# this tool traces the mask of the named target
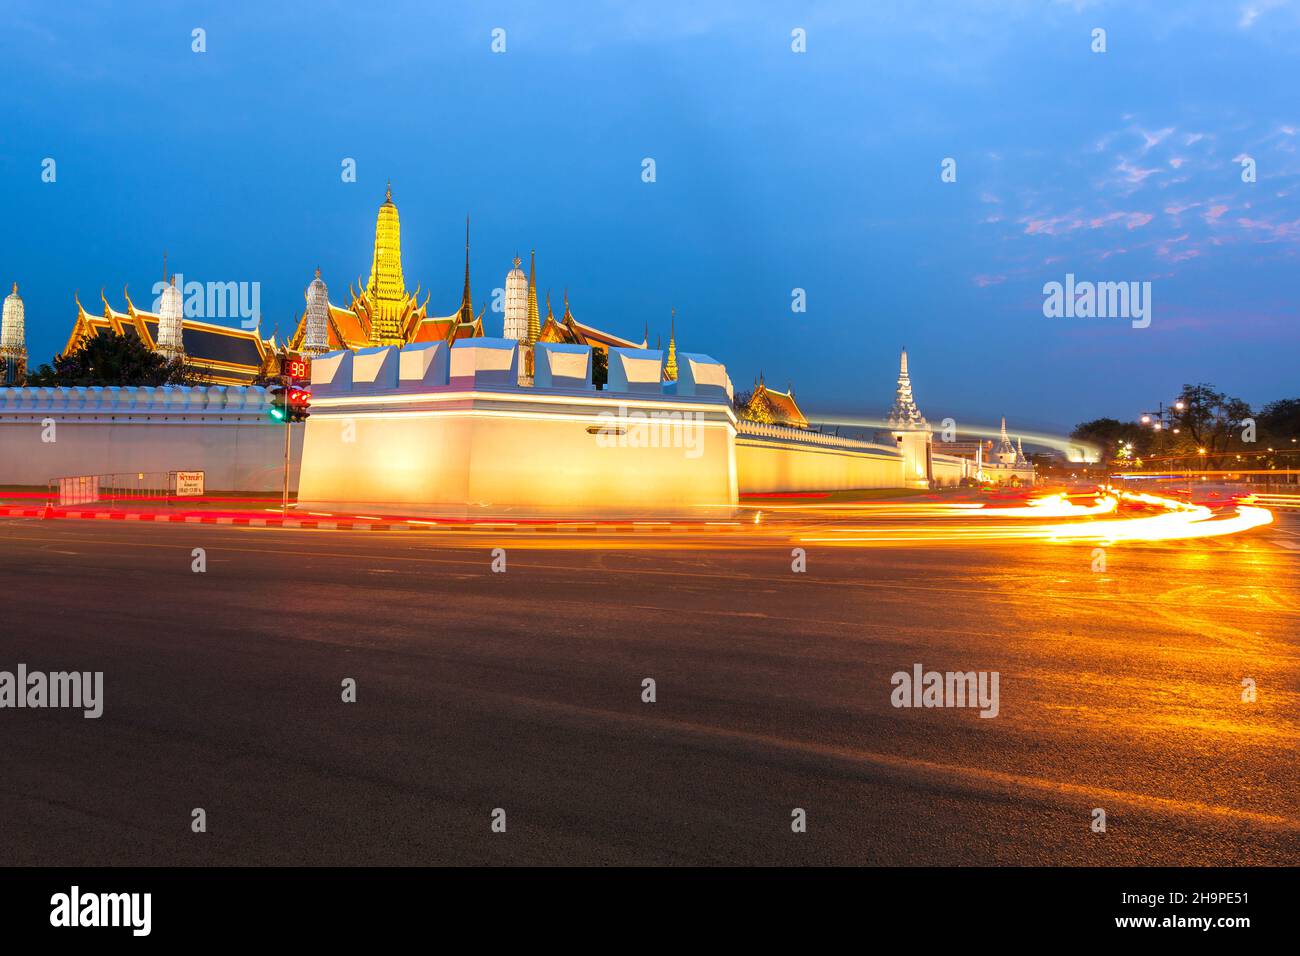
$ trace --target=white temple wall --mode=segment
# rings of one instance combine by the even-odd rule
[[[214,386],[208,387],[124,388],[0,388],[0,485],[44,486],[53,478],[98,474],[181,471],[204,471],[206,490],[264,492],[281,490],[283,477],[284,426],[269,420],[267,393],[260,388]],[[302,428],[292,427],[290,488],[296,487]]]
[[[904,460],[899,452],[887,446],[809,435],[799,438],[796,430],[743,422],[734,448],[740,494],[813,491],[826,491],[902,487]]]
[[[706,356],[688,356],[689,369],[677,383],[662,383],[658,353],[636,352],[610,380],[617,387],[598,392],[591,386],[589,351],[539,342],[536,347],[537,381],[549,385],[517,386],[518,346],[512,339],[466,339],[449,349],[441,343],[375,351],[366,363],[350,353],[330,353],[313,364],[313,414],[307,426],[299,507],[321,510],[362,509],[379,513],[514,516],[661,516],[706,517],[732,514],[737,500],[733,416],[725,370]]]
[[[931,459],[934,485],[940,487],[949,487],[958,485],[963,478],[974,477],[974,463],[961,457],[937,454],[933,454]]]

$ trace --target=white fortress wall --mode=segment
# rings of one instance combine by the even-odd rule
[[[904,486],[904,454],[894,447],[816,433],[799,429],[741,420],[736,439],[736,457],[740,493],[747,494],[782,492],[847,490],[871,488],[896,488]]]
[[[974,462],[958,456],[932,454],[932,465],[934,484],[941,487],[954,486],[960,483],[963,478],[975,478]]]
[[[164,386],[160,387],[56,387],[0,388],[0,485],[44,485],[53,478],[79,475],[204,470],[207,491],[277,491],[282,487],[284,427],[269,419],[269,396],[265,388],[225,386]],[[293,427],[290,484],[295,487],[302,429]]]
[[[455,344],[431,343],[375,350],[363,368],[360,353],[334,352],[313,362],[313,413],[306,427],[300,507],[322,510],[344,508],[400,514],[486,514],[525,517],[602,515],[707,517],[732,514],[737,498],[734,446],[735,421],[724,367],[706,356],[680,356],[681,378],[677,383],[662,383],[662,354],[651,350],[611,349],[609,383],[603,392],[592,387],[589,347],[538,343],[535,347],[535,385],[518,386],[519,343],[509,339],[473,338]]]

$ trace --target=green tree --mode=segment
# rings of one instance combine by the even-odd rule
[[[1300,399],[1282,399],[1266,404],[1256,416],[1260,440],[1265,441],[1277,447],[1291,444],[1293,439],[1300,439]]]
[[[1184,408],[1172,412],[1174,427],[1179,430],[1176,446],[1182,454],[1198,454],[1201,447],[1210,456],[1243,447],[1241,436],[1244,420],[1253,416],[1249,404],[1240,399],[1228,396],[1207,383],[1184,385],[1180,398]]]
[[[1132,422],[1123,422],[1113,418],[1100,418],[1079,424],[1071,433],[1072,438],[1098,446],[1101,450],[1101,463],[1127,462],[1150,455],[1152,446],[1152,431]]]
[[[77,349],[65,355],[54,356],[53,364],[42,364],[38,370],[28,375],[27,384],[33,386],[145,386],[208,384],[209,378],[187,361],[170,362],[134,336],[126,336],[113,332],[103,332],[89,338]]]

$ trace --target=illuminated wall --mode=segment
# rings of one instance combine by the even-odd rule
[[[737,501],[733,416],[725,370],[707,356],[682,356],[678,364],[689,368],[675,383],[663,383],[658,362],[622,362],[606,390],[596,391],[590,383],[591,365],[588,347],[536,344],[537,386],[518,386],[518,348],[514,340],[477,338],[458,341],[451,349],[443,343],[332,353],[313,363],[313,414],[307,424],[299,499],[303,508],[364,510],[396,514],[489,514],[495,516],[729,516]]]
[[[79,475],[204,470],[206,489],[221,491],[278,491],[282,486],[284,426],[269,421],[269,399],[265,388],[229,386],[193,387],[167,386],[163,387],[60,387],[0,388],[0,485],[40,486],[55,478]],[[290,486],[295,484],[301,427],[295,427]]]
[[[961,457],[938,454],[932,454],[932,466],[934,485],[941,487],[949,487],[958,485],[963,478],[975,476],[974,462]]]
[[[905,456],[893,447],[814,433],[792,428],[741,421],[735,451],[740,493],[745,494],[803,491],[822,491],[902,487]]]

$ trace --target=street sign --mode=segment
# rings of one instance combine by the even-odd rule
[[[202,496],[204,492],[204,484],[205,474],[202,470],[194,472],[176,472],[176,497],[195,496]]]

